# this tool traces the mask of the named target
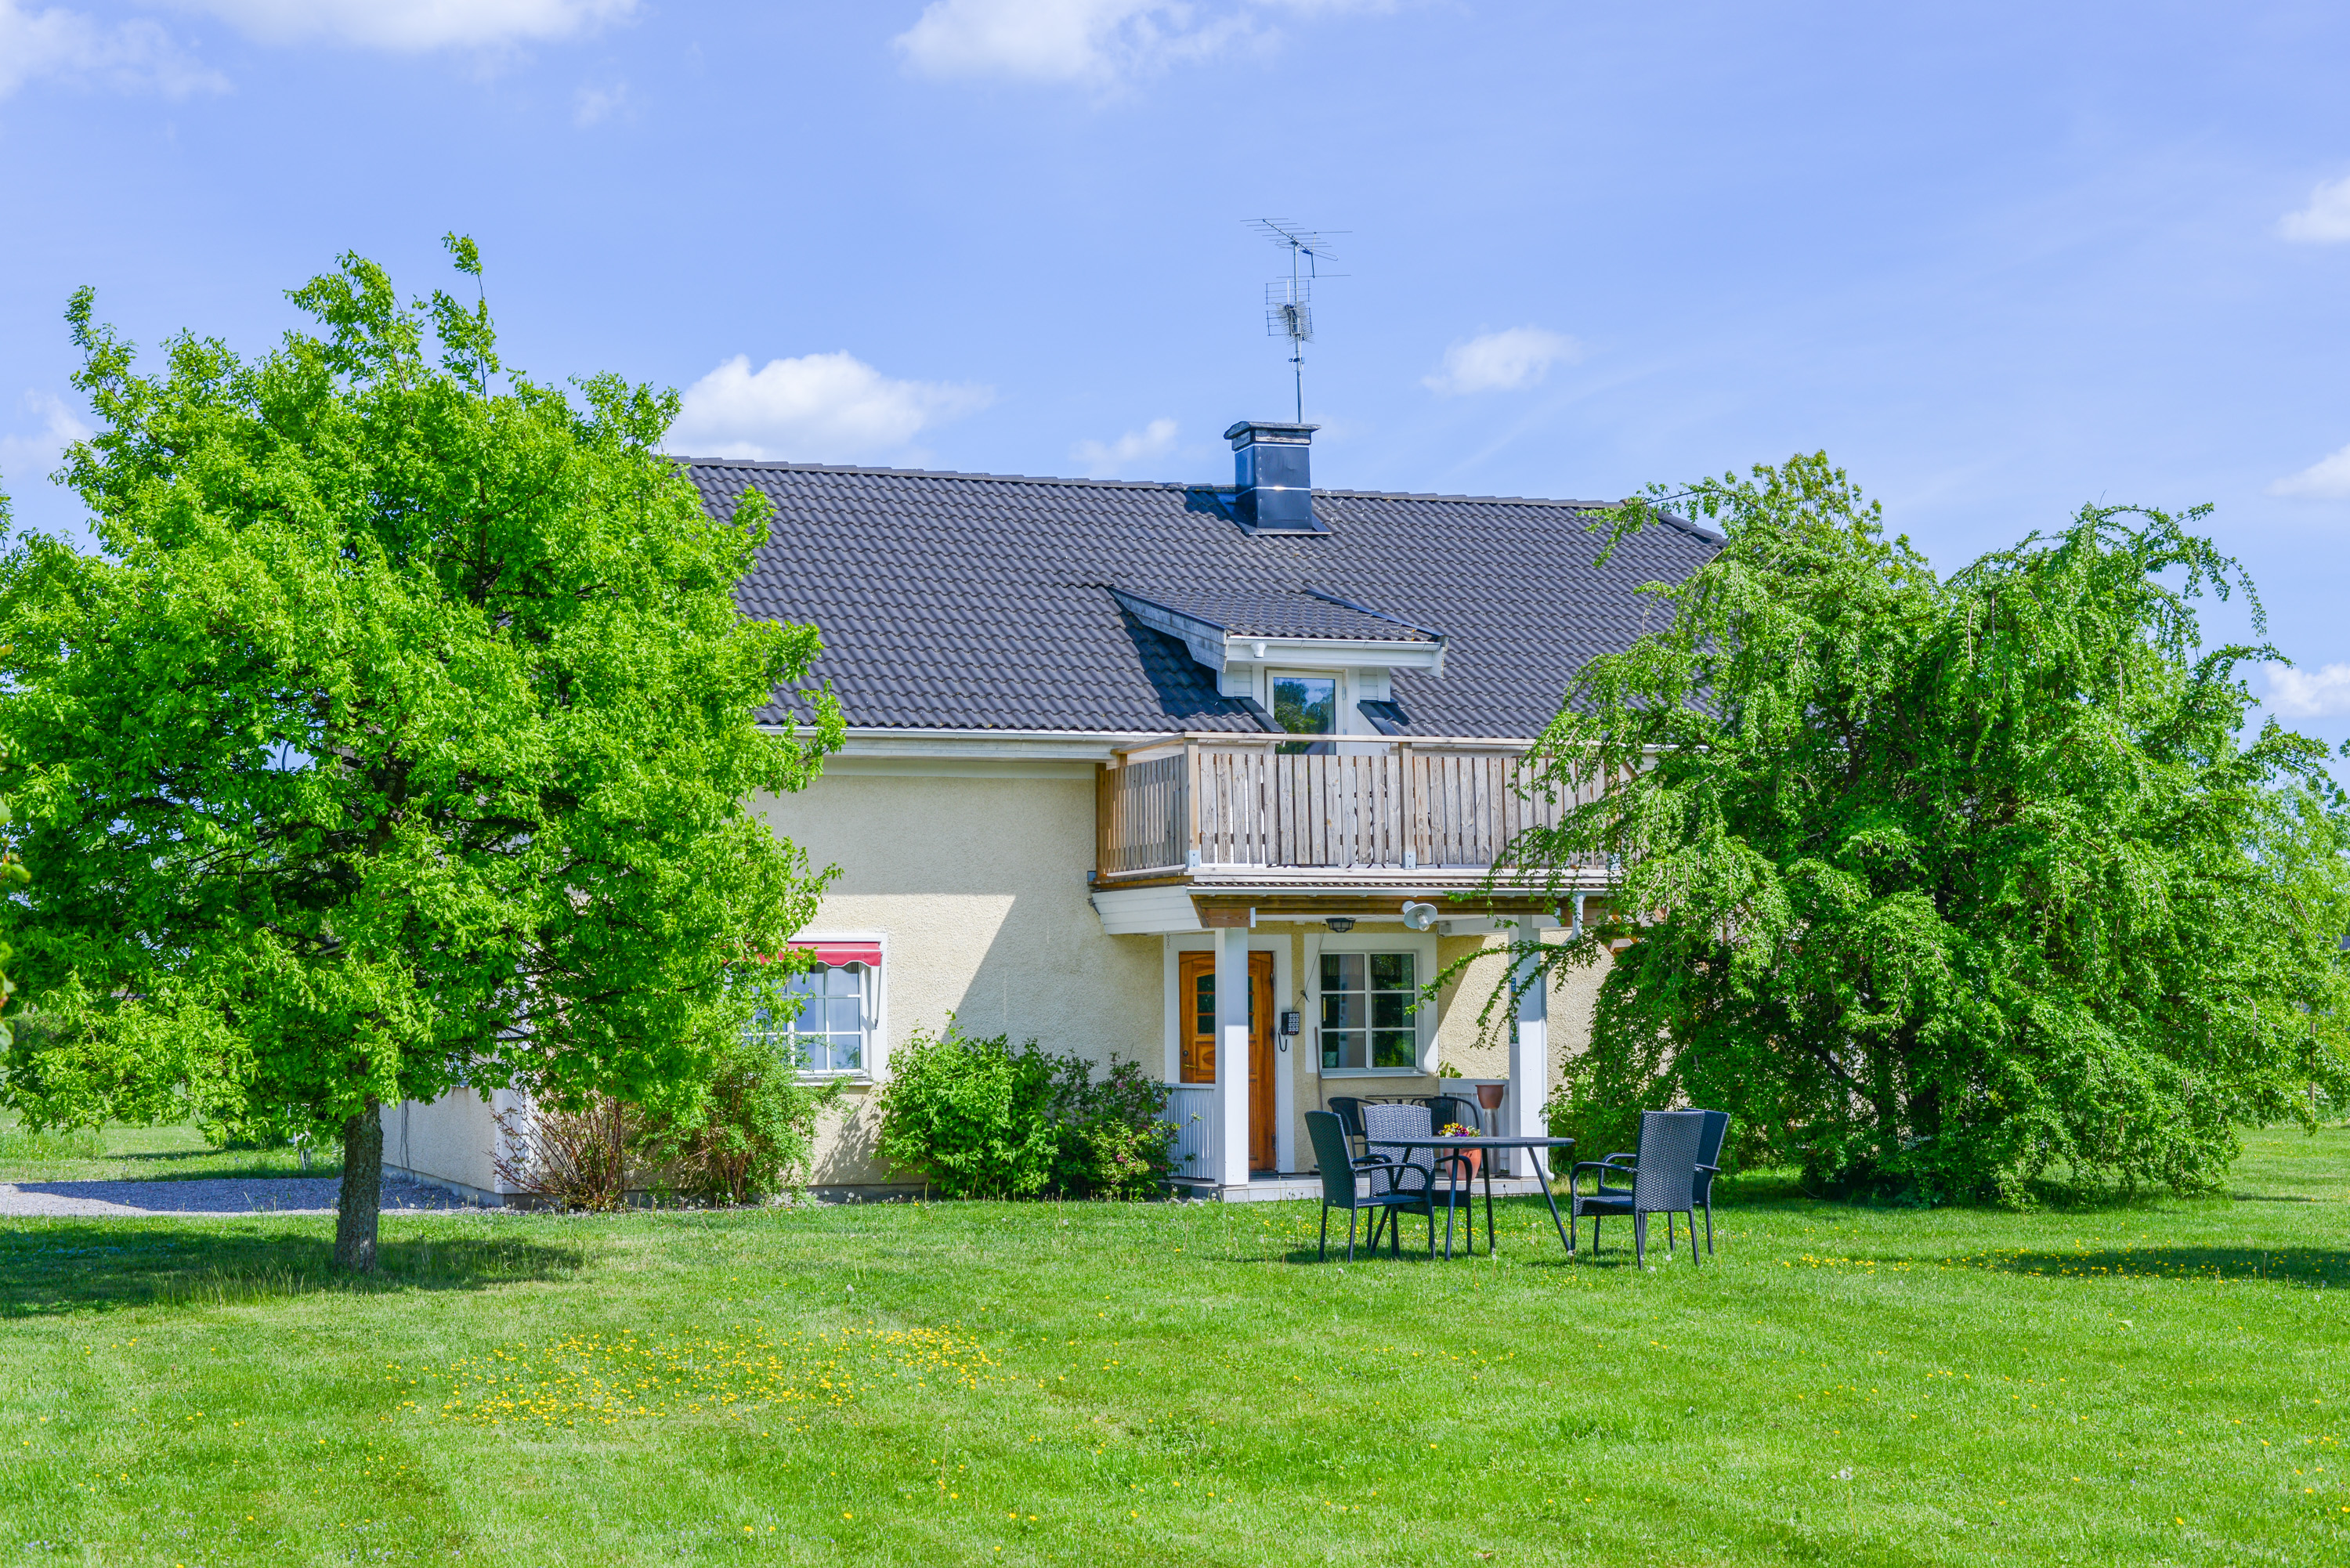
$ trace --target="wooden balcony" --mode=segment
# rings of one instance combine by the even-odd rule
[[[1534,787],[1523,742],[1351,737],[1336,741],[1328,755],[1283,753],[1283,736],[1189,735],[1131,749],[1100,771],[1097,785],[1097,883],[1112,886],[1150,881],[1247,878],[1271,874],[1283,883],[1475,885],[1513,840],[1530,826],[1555,825],[1565,806]]]

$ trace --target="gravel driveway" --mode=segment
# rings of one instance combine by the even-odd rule
[[[107,1180],[0,1183],[0,1217],[142,1217],[255,1213],[319,1214],[335,1212],[340,1178],[224,1178],[151,1182]],[[474,1207],[442,1189],[386,1178],[380,1202],[382,1210],[453,1210]]]

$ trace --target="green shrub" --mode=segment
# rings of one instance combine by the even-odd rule
[[[1055,1081],[1054,1116],[1062,1130],[1060,1168],[1064,1189],[1106,1199],[1131,1199],[1150,1196],[1172,1168],[1170,1151],[1177,1129],[1165,1119],[1167,1088],[1145,1073],[1139,1062],[1113,1059],[1102,1081],[1096,1083],[1082,1058],[1061,1057]]]
[[[1083,1057],[1048,1054],[1033,1039],[1015,1051],[1005,1035],[978,1039],[964,1036],[951,1016],[943,1035],[918,1030],[908,1048],[893,1055],[889,1081],[881,1093],[879,1153],[892,1166],[918,1172],[946,1197],[1033,1198],[1050,1194],[1127,1198],[1147,1195],[1168,1170],[1175,1129],[1162,1119],[1167,1093],[1135,1063],[1114,1060],[1101,1083]]]
[[[600,1211],[619,1209],[634,1192],[708,1204],[741,1205],[756,1202],[806,1184],[817,1122],[846,1093],[845,1082],[812,1085],[800,1079],[800,1063],[759,1037],[734,1036],[717,1051],[704,1082],[672,1085],[660,1102],[651,1105],[597,1096],[569,1108],[550,1105],[496,1116],[500,1135],[494,1165],[502,1180],[565,1210]]]
[[[847,1086],[842,1080],[814,1085],[799,1078],[799,1064],[756,1037],[737,1037],[720,1052],[711,1081],[696,1102],[666,1115],[652,1115],[637,1142],[638,1156],[661,1171],[667,1185],[682,1196],[712,1202],[743,1205],[805,1185],[819,1117],[838,1104]]]

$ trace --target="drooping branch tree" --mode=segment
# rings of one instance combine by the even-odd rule
[[[753,814],[754,796],[801,788],[840,732],[827,695],[813,730],[763,733],[752,711],[804,675],[819,645],[815,628],[745,620],[732,597],[765,526],[757,508],[715,522],[660,445],[676,398],[601,376],[565,391],[504,370],[485,304],[440,293],[403,308],[381,269],[353,255],[289,296],[320,326],[250,361],[193,335],[175,338],[153,376],[78,293],[68,314],[99,432],[69,452],[66,476],[88,506],[97,553],[36,535],[16,542],[0,568],[0,791],[16,798],[22,857],[35,876],[17,929],[22,985],[47,1026],[26,1034],[8,1063],[9,1100],[49,1123],[194,1114],[237,1129],[338,1128],[347,1152],[337,1261],[373,1267],[384,1104],[515,1084],[558,1106],[599,1094],[650,1102],[697,1092],[715,1048],[741,1027],[786,966],[763,963],[811,913],[821,878]],[[473,245],[451,236],[460,270],[480,278]]]
[[[1548,785],[1586,803],[1516,846],[1520,866],[1554,875],[1605,857],[1618,886],[1581,942],[1539,950],[1554,970],[1620,949],[1602,984],[1591,1048],[1569,1066],[1565,1096],[1588,1118],[1680,1101],[1732,1109],[1758,1155],[1801,1165],[1824,1188],[1922,1199],[2026,1196],[2037,1181],[2206,1186],[2227,1167],[2240,1122],[2308,1113],[2312,1090],[2350,1087],[2342,939],[2350,923],[2345,816],[2318,742],[2268,724],[2246,737],[2251,699],[2237,670],[2269,649],[2201,646],[2196,601],[2251,587],[2210,542],[2188,530],[2202,514],[2104,506],[1942,578],[1822,456],[1629,502],[1607,521],[1619,531],[1648,525],[1664,506],[1720,526],[1726,546],[1683,583],[1652,586],[1659,629],[1581,670],[1537,753]]]

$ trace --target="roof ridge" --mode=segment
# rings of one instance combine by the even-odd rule
[[[1155,491],[1237,493],[1238,485],[1211,482],[1150,481],[899,468],[875,465],[837,464],[766,460],[705,458],[664,453],[674,462],[692,469],[743,469],[759,471],[956,480],[1008,483]],[[1442,493],[1388,492],[1315,486],[1310,493],[1329,498],[1436,503],[1539,506],[1582,512],[1602,510],[1621,504],[1619,501]],[[1659,514],[1660,520],[1695,536],[1718,544],[1725,542],[1723,536],[1670,514]]]
[[[1201,483],[1103,479],[1082,477],[994,473],[978,472],[909,469],[880,466],[714,458],[696,458],[667,454],[674,462],[694,469],[736,468],[764,471],[978,481],[996,483],[1106,488],[1186,491],[1234,488]]]

